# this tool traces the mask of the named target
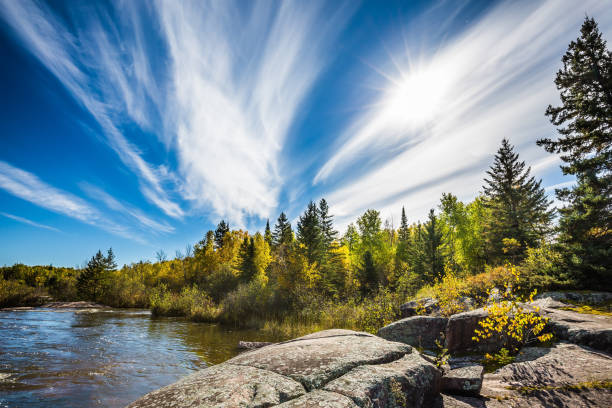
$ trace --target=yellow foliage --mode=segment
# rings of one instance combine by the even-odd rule
[[[479,322],[480,328],[475,330],[473,340],[477,342],[496,336],[502,341],[501,348],[509,348],[515,345],[522,345],[537,342],[544,342],[552,339],[552,334],[543,332],[548,320],[538,314],[539,308],[527,309],[521,303],[532,302],[537,291],[533,290],[527,297],[520,296],[520,274],[514,266],[510,265],[506,267],[509,273],[500,292],[501,298],[494,301],[483,309],[489,313],[487,317]]]

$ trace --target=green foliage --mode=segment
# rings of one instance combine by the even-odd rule
[[[105,257],[100,250],[90,259],[85,268],[78,277],[77,282],[77,287],[80,295],[84,298],[96,301],[102,296],[109,279],[110,273],[113,270],[117,267],[112,249],[110,248]]]
[[[361,312],[358,324],[362,330],[375,334],[380,328],[389,324],[398,319],[400,315],[399,307],[404,299],[384,288],[378,291],[375,296],[369,298],[365,298],[361,304]]]
[[[490,249],[490,259],[498,263],[507,260],[515,262],[523,258],[524,252],[527,247],[537,247],[543,239],[549,233],[553,212],[549,209],[550,203],[541,185],[541,181],[536,181],[534,177],[530,177],[530,168],[525,168],[525,163],[519,160],[518,155],[507,139],[502,139],[502,145],[495,156],[494,164],[487,173],[488,177],[485,181],[484,192],[486,196],[485,204],[490,211],[490,216],[485,226],[487,245]]]
[[[483,361],[484,368],[486,373],[491,373],[504,366],[513,363],[515,359],[515,356],[511,355],[509,350],[506,348],[501,348],[499,352],[491,354],[487,353],[484,358]]]
[[[586,287],[612,288],[612,271],[609,266],[612,252],[612,56],[593,18],[586,17],[581,29],[581,36],[576,40],[571,42],[566,53],[562,58],[563,68],[556,74],[555,83],[560,93],[561,107],[548,106],[546,113],[552,124],[556,126],[560,136],[556,141],[546,137],[537,142],[549,152],[559,154],[564,163],[561,167],[564,174],[576,176],[576,186],[556,190],[557,197],[567,205],[560,210],[559,234],[558,243],[560,252],[563,256],[564,266],[579,284]]]

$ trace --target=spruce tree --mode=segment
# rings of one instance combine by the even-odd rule
[[[305,253],[306,257],[310,263],[321,262],[324,243],[324,239],[321,227],[319,215],[319,211],[315,203],[311,201],[308,205],[303,215],[299,219],[297,226],[297,241],[305,246]]]
[[[541,181],[536,181],[534,177],[530,177],[530,168],[525,168],[525,163],[519,160],[518,154],[514,152],[513,147],[507,139],[503,139],[502,144],[495,156],[494,163],[487,173],[488,177],[484,180],[486,184],[483,188],[487,199],[486,204],[491,211],[491,216],[486,228],[487,239],[490,250],[490,257],[493,262],[501,262],[504,258],[504,239],[519,243],[517,258],[522,257],[528,247],[539,247],[542,241],[550,231],[553,213],[550,207],[550,202],[541,186]]]
[[[436,216],[432,208],[429,213],[427,225],[425,225],[424,232],[422,236],[423,248],[423,254],[424,270],[426,278],[431,282],[443,277],[444,271],[443,240],[443,234]]]
[[[269,222],[269,219],[267,219],[266,224],[264,236],[265,243],[266,242],[271,248],[272,244],[272,235]]]
[[[408,262],[409,255],[408,251],[410,246],[410,231],[404,207],[402,207],[400,226],[398,233],[398,242],[396,250],[396,257],[398,261],[404,262]]]
[[[329,208],[326,201],[323,197],[319,203],[319,215],[321,232],[323,237],[323,241],[325,250],[327,250],[335,239],[337,239],[338,233],[333,226],[333,216],[329,214]]]
[[[282,245],[286,245],[290,244],[293,240],[293,232],[290,224],[284,212],[281,212],[276,224],[272,237],[273,246],[278,247]]]
[[[612,286],[612,270],[609,263],[612,255],[612,53],[608,50],[594,19],[586,17],[582,26],[580,38],[570,43],[567,52],[562,58],[563,67],[556,75],[555,84],[560,92],[561,107],[548,106],[546,113],[553,125],[557,126],[560,137],[554,140],[547,138],[538,141],[548,152],[560,154],[564,163],[561,167],[564,174],[576,176],[576,186],[556,190],[557,197],[566,204],[560,211],[558,246],[564,259],[565,267],[582,285],[601,288],[603,283],[608,289]]]
[[[255,250],[254,239],[251,237],[245,237],[239,249],[238,258],[239,265],[238,266],[240,272],[239,277],[240,281],[244,283],[249,283],[256,274],[255,255]]]
[[[229,233],[230,229],[230,227],[228,223],[227,223],[223,220],[221,220],[217,227],[215,231],[215,242],[216,248],[221,248],[223,245],[224,238],[226,233]]]

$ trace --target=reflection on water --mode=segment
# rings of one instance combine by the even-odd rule
[[[122,407],[146,393],[175,381],[192,371],[221,362],[237,354],[236,345],[239,340],[258,341],[273,341],[255,331],[231,330],[215,325],[189,322],[171,318],[151,318],[147,310],[67,311],[37,309],[25,311],[0,311],[0,407]]]

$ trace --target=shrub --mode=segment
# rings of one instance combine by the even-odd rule
[[[479,322],[480,328],[475,330],[473,340],[478,342],[496,336],[500,341],[500,349],[518,350],[517,346],[520,346],[536,342],[544,342],[553,338],[551,333],[543,333],[547,320],[538,314],[538,308],[528,309],[522,306],[522,302],[531,302],[537,291],[533,291],[526,297],[520,295],[520,274],[514,266],[506,266],[509,273],[504,283],[501,299],[495,300],[483,309],[488,312],[488,316]]]
[[[162,284],[154,289],[150,297],[150,303],[151,311],[154,316],[183,316],[195,321],[200,321],[213,322],[219,317],[220,311],[209,296],[195,287],[189,287],[185,288],[179,293],[169,291],[166,286]]]
[[[372,333],[376,333],[380,328],[389,324],[398,319],[400,315],[399,307],[402,302],[398,295],[390,292],[387,288],[379,290],[373,298],[368,298],[364,299],[361,305],[360,317],[358,323],[359,327],[363,330]]]
[[[31,287],[21,282],[13,280],[7,280],[0,278],[0,308],[5,307],[39,305],[41,296],[46,295],[43,290]]]

